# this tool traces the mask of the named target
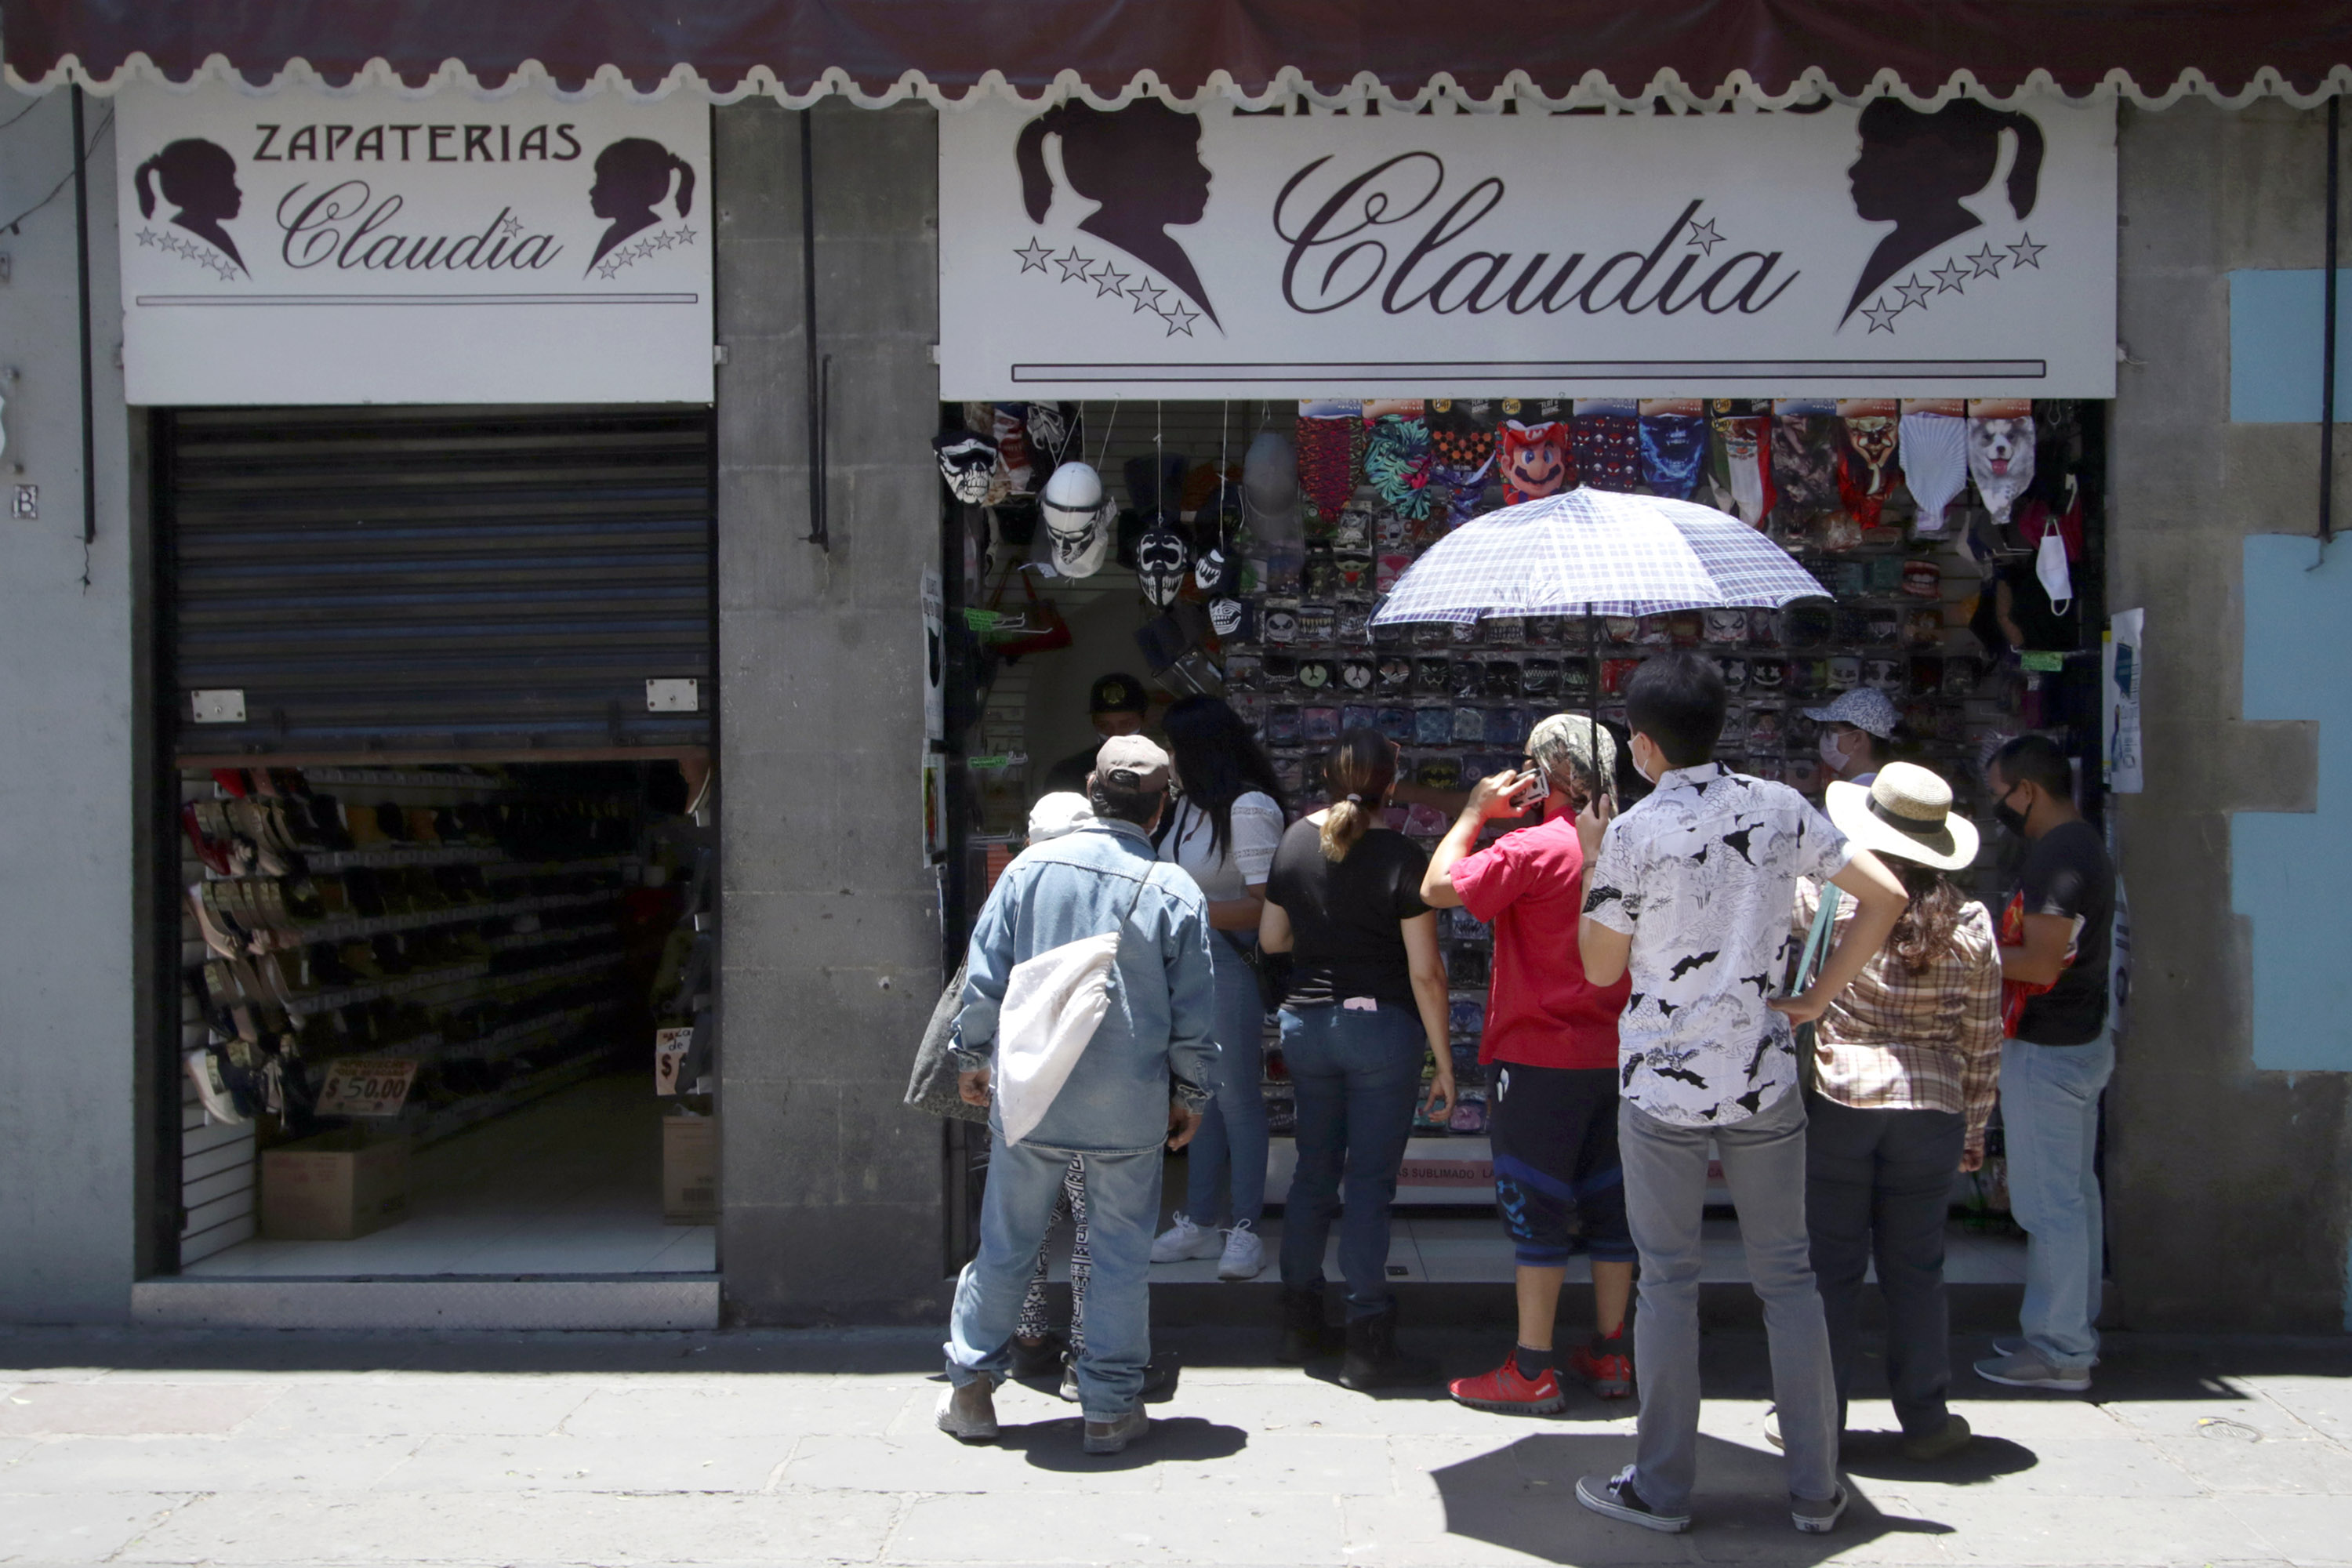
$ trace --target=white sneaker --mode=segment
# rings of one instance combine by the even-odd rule
[[[1254,1278],[1263,1270],[1265,1261],[1263,1242],[1255,1231],[1251,1221],[1239,1221],[1226,1232],[1218,1268],[1218,1279],[1224,1280],[1243,1280]]]
[[[1195,1225],[1190,1217],[1181,1212],[1174,1215],[1171,1227],[1154,1239],[1150,1254],[1150,1262],[1164,1263],[1198,1259],[1218,1255],[1221,1246],[1217,1231]]]

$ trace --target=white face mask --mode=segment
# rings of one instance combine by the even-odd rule
[[[1822,763],[1833,772],[1842,773],[1846,761],[1845,753],[1839,734],[1825,731],[1819,737],[1819,752]]]

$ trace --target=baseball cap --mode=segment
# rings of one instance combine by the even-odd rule
[[[1103,781],[1148,795],[1165,791],[1170,778],[1170,758],[1164,750],[1144,736],[1118,736],[1106,741],[1097,754],[1094,773]]]
[[[1896,710],[1885,694],[1873,688],[1861,687],[1843,693],[1826,707],[1802,709],[1805,717],[1822,722],[1849,724],[1884,740],[1892,739],[1899,720]]]
[[[1090,714],[1111,712],[1145,712],[1148,706],[1148,694],[1143,683],[1129,674],[1115,672],[1097,678],[1090,689],[1088,710]]]

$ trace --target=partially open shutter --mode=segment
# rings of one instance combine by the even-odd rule
[[[708,745],[713,708],[711,418],[709,409],[666,406],[575,408],[463,407],[187,410],[160,416],[159,489],[178,700],[175,749],[182,757],[249,755],[572,753]],[[648,710],[648,679],[697,681],[696,708]],[[194,696],[223,692],[213,712],[244,710],[242,721],[198,721]]]

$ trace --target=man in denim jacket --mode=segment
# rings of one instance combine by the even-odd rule
[[[1117,930],[1123,933],[1108,985],[1108,1008],[1067,1079],[1034,1129],[1018,1145],[1005,1142],[1001,1110],[992,1109],[992,1145],[978,1254],[960,1276],[946,1352],[951,1388],[939,1405],[940,1428],[968,1442],[998,1436],[992,1391],[1005,1377],[1022,1300],[1073,1153],[1084,1161],[1092,1263],[1085,1348],[1076,1365],[1087,1453],[1115,1454],[1149,1428],[1139,1398],[1149,1356],[1149,1252],[1160,1213],[1162,1149],[1189,1142],[1206,1102],[1217,1047],[1212,1038],[1214,996],[1206,904],[1190,877],[1158,859],[1149,834],[1164,806],[1171,769],[1166,752],[1142,736],[1119,736],[1103,744],[1087,786],[1097,820],[1079,830],[1024,851],[1002,874],[972,932],[957,1058],[963,1098],[987,1104],[1000,1009],[1013,968],[1037,954]]]

